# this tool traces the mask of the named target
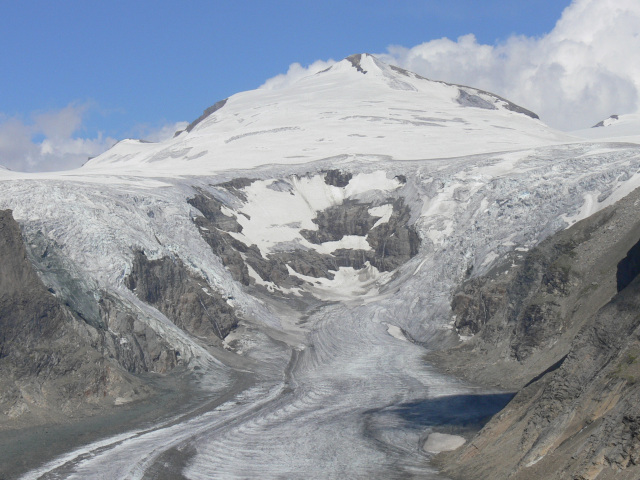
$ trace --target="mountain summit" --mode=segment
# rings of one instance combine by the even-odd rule
[[[112,171],[115,166],[119,172],[145,171],[150,163],[158,174],[204,174],[231,168],[251,168],[259,165],[300,163],[345,155],[373,160],[383,158],[410,160],[452,157],[471,154],[511,150],[569,141],[569,137],[546,126],[535,114],[496,95],[474,88],[430,80],[398,67],[386,64],[370,54],[357,54],[348,57],[321,72],[305,77],[286,87],[275,90],[260,89],[239,93],[216,103],[171,140],[159,143],[146,143],[136,140],[125,140],[86,164],[84,170]]]

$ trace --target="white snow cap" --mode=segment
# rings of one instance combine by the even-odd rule
[[[373,160],[384,158],[403,160],[439,158],[518,149],[567,141],[569,137],[548,127],[537,119],[536,115],[493,94],[472,88],[433,81],[381,61],[369,54],[357,54],[349,57],[317,73],[304,77],[285,87],[273,90],[261,89],[239,93],[214,105],[184,131],[164,142],[148,143],[126,140],[86,164],[82,173],[115,173],[199,175],[227,169],[250,168],[267,164],[296,164],[337,156],[347,156]]]

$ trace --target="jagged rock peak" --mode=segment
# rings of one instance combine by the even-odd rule
[[[425,78],[407,71],[383,62],[373,55],[366,53],[353,54],[347,57],[328,68],[318,73],[323,74],[329,72],[336,72],[353,69],[364,75],[371,72],[376,72],[380,74],[399,73],[415,78]]]
[[[348,61],[353,65],[353,67],[358,71],[361,73],[365,74],[368,72],[362,67],[361,62],[364,56],[365,58],[369,56],[374,59],[376,58],[372,56],[369,54],[365,53],[363,54],[354,54],[349,56],[344,59]]]

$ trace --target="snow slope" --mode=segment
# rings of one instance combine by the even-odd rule
[[[570,141],[571,137],[550,128],[535,118],[533,114],[494,95],[471,88],[431,81],[412,73],[383,63],[372,56],[364,54],[350,57],[319,73],[302,79],[291,86],[280,90],[256,90],[239,93],[217,104],[173,139],[160,143],[147,143],[136,140],[123,140],[105,153],[89,161],[81,170],[85,173],[115,173],[200,175],[222,170],[250,168],[266,164],[296,164],[330,157],[368,155],[370,159],[389,158],[407,160],[448,157],[508,150]]]

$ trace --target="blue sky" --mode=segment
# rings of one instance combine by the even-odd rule
[[[97,154],[122,137],[160,137],[181,121],[193,121],[204,109],[218,100],[248,89],[257,88],[270,78],[285,73],[294,62],[305,68],[317,61],[339,60],[350,54],[364,52],[387,55],[384,59],[430,77],[488,89],[545,114],[550,124],[567,130],[574,120],[585,118],[577,105],[580,100],[595,117],[625,105],[637,105],[635,82],[625,83],[635,72],[624,72],[620,85],[602,76],[600,63],[591,70],[590,77],[570,66],[577,61],[595,58],[590,49],[596,40],[610,49],[623,43],[633,52],[634,42],[622,42],[622,35],[635,35],[636,25],[633,23],[618,36],[606,33],[611,30],[601,19],[616,14],[612,21],[636,19],[638,0],[93,1],[0,0],[0,163],[17,169],[68,168],[88,154]],[[590,98],[612,98],[608,103],[593,109],[583,98],[563,107],[565,112],[552,111],[567,97],[565,89],[554,96],[545,94],[558,88],[580,88]],[[568,51],[565,40],[569,36],[584,47],[582,58]],[[601,31],[613,40],[583,39],[582,32]],[[570,82],[552,77],[560,65]],[[566,7],[569,14],[561,29],[556,25]],[[614,70],[620,65],[629,70],[629,59],[604,69]],[[606,92],[598,86],[607,80]],[[58,162],[66,154],[70,160]]]
[[[512,34],[540,35],[552,29],[568,1],[542,0],[477,1],[472,0],[432,1],[203,1],[59,1],[3,1],[0,13],[0,31],[2,50],[0,57],[0,111],[6,115],[27,117],[34,112],[63,108],[71,102],[91,103],[85,128],[103,130],[105,134],[118,137],[134,133],[137,125],[159,126],[164,123],[195,119],[208,105],[237,92],[258,87],[268,78],[283,72],[293,62],[308,64],[318,59],[338,59],[357,52],[382,52],[391,44],[412,46],[431,39],[474,33],[480,42],[493,43]]]

